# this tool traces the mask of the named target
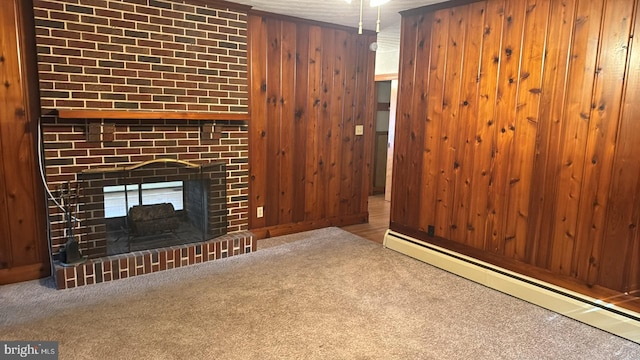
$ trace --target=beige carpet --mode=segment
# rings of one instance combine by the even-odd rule
[[[336,228],[315,231],[262,241],[258,252],[186,268],[63,291],[53,290],[51,281],[29,282],[0,287],[0,340],[59,340],[61,359],[579,359],[640,359],[640,345],[628,341],[463,279],[394,252]]]

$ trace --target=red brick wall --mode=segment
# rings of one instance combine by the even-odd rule
[[[247,8],[219,1],[206,2],[195,0],[34,0],[38,52],[41,104],[45,113],[50,109],[103,109],[237,113],[248,113],[247,64]],[[74,185],[81,170],[130,165],[157,158],[173,158],[198,163],[223,160],[227,167],[227,232],[247,230],[248,145],[246,124],[221,121],[216,124],[216,135],[213,139],[205,134],[214,122],[143,120],[120,120],[111,122],[99,119],[67,120],[46,116],[42,125],[47,184],[53,192],[68,182]],[[57,252],[65,240],[62,212],[49,202],[53,254]],[[81,234],[90,232],[81,222],[76,233],[85,249],[88,245]]]
[[[213,123],[175,120],[170,121],[130,120],[123,122],[101,122],[105,128],[115,126],[113,134],[102,135],[102,141],[89,141],[88,128],[95,120],[67,120],[46,117],[42,126],[46,176],[48,185],[54,195],[58,194],[57,189],[68,182],[74,187],[81,170],[132,165],[145,161],[160,158],[173,158],[201,164],[217,161],[226,162],[227,178],[227,233],[248,229],[248,137],[246,124],[233,122],[217,121],[213,139],[202,132]],[[51,200],[49,206],[53,254],[57,253],[60,247],[65,241],[65,222],[60,211]],[[83,234],[91,231],[81,221],[76,232],[83,248],[88,245],[83,243]]]
[[[240,8],[217,5],[206,5],[202,2],[183,0],[34,0],[42,108],[48,109],[117,109],[246,113],[248,109],[247,80],[247,13]]]

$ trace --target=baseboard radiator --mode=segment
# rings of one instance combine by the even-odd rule
[[[571,318],[640,344],[640,313],[634,312],[604,301],[593,298],[523,275],[496,266],[422,241],[393,231],[388,230],[385,236],[384,243],[385,247],[478,283],[545,308]]]

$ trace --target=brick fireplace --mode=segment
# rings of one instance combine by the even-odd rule
[[[42,114],[41,126],[46,182],[55,199],[63,188],[79,188],[80,198],[73,232],[83,254],[90,260],[81,266],[56,269],[56,280],[60,289],[132,276],[222,258],[255,250],[255,242],[248,230],[248,162],[247,6],[222,1],[172,0],[34,0]],[[113,170],[160,159],[172,159],[204,167],[221,166],[224,170],[224,205],[226,209],[221,232],[205,236],[204,241],[153,250],[142,250],[120,255],[108,255],[102,186],[124,184],[129,180],[109,177]],[[57,254],[68,238],[69,223],[61,208],[49,200],[49,217],[52,254]],[[176,174],[155,169],[153,182],[174,179]]]
[[[79,243],[82,254],[90,258],[81,271],[76,268],[58,268],[56,275],[59,288],[65,288],[130,276],[255,251],[255,243],[250,233],[246,232],[248,225],[248,166],[247,162],[248,152],[247,127],[245,123],[233,121],[143,120],[122,119],[110,122],[105,120],[96,121],[108,132],[92,138],[90,130],[96,119],[62,119],[52,116],[43,119],[42,129],[47,182],[54,198],[59,197],[61,189],[69,184],[73,187],[79,187],[79,203],[74,234]],[[189,170],[180,166],[158,165],[144,171],[148,177],[145,181],[138,175],[122,177],[122,171],[115,170],[158,159],[173,159],[203,166],[206,172],[218,172],[222,169],[224,179],[222,183],[211,183],[211,187],[224,197],[225,214],[210,212],[211,216],[221,215],[217,222],[224,218],[224,231],[209,234],[205,240],[176,248],[151,250],[107,257],[106,225],[104,221],[103,189],[104,185],[120,185],[126,182],[137,183],[152,181],[192,180],[203,176],[200,170]],[[52,253],[57,254],[66,241],[69,233],[67,220],[62,210],[50,199],[49,214]]]

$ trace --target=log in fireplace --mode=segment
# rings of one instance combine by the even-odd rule
[[[157,203],[159,204],[135,205],[130,208],[127,215],[129,234],[131,236],[138,236],[142,237],[156,234],[157,233],[169,232],[173,233],[180,227],[180,220],[172,203]]]

